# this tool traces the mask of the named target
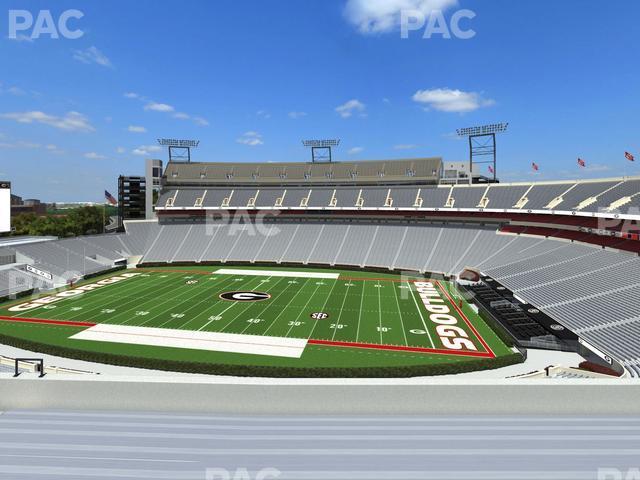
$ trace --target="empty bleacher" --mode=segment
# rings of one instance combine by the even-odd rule
[[[306,187],[295,186],[217,187],[168,187],[160,197],[158,204],[159,210],[175,208],[187,209],[216,208],[242,209],[253,208],[337,208],[356,209],[361,207],[370,208],[413,208],[417,206],[428,209],[472,209],[521,211],[534,210],[542,212],[561,211],[604,212],[614,211],[622,214],[640,206],[640,179],[635,179],[607,181],[557,182],[548,183],[476,185],[439,186],[431,185],[413,186],[409,185],[384,187],[367,185],[357,187],[314,185]],[[302,199],[308,199],[305,206]]]

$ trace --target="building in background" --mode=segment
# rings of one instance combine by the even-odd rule
[[[162,160],[150,159],[146,161],[146,169],[145,173],[146,179],[146,195],[145,199],[146,203],[145,218],[148,219],[153,219],[156,217],[154,208],[158,198],[159,192],[162,186],[163,164]]]
[[[24,199],[18,195],[10,194],[10,207],[11,217],[14,217],[20,214],[27,213],[33,213],[39,216],[42,215],[46,215],[47,211],[47,204],[37,199]]]
[[[146,177],[138,176],[125,176],[121,175],[118,180],[118,228],[122,231],[125,220],[141,220],[146,218]]]

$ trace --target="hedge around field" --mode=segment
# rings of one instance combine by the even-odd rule
[[[501,368],[524,362],[522,354],[516,353],[491,359],[482,358],[457,363],[384,367],[346,367],[342,368],[330,367],[289,367],[242,365],[178,361],[95,352],[41,343],[0,333],[0,343],[5,345],[50,355],[90,362],[146,369],[201,374],[246,377],[297,378],[404,378],[426,376],[448,375]]]

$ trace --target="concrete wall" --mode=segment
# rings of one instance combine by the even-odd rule
[[[594,415],[615,414],[640,415],[640,382],[629,380],[554,380],[521,380],[456,382],[418,379],[410,380],[298,380],[240,379],[229,378],[208,380],[192,379],[97,379],[87,380],[65,377],[39,379],[23,376],[16,379],[3,376],[0,380],[0,410],[45,408],[52,409],[134,410],[266,414],[516,414],[559,414]]]

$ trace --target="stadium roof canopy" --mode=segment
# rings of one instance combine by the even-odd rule
[[[346,184],[437,183],[441,171],[442,159],[438,157],[391,160],[380,160],[349,162],[313,163],[190,163],[169,162],[165,171],[165,185],[202,185],[225,184]]]

